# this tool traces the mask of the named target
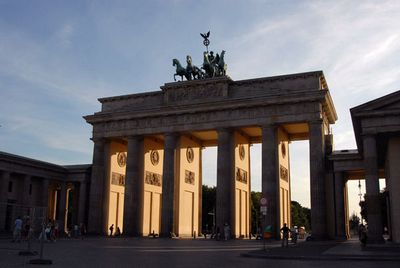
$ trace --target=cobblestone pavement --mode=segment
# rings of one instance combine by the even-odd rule
[[[53,260],[52,266],[33,265],[28,263],[32,259],[38,258],[38,256],[18,256],[19,252],[27,249],[27,243],[12,243],[6,239],[0,239],[0,267],[136,267],[257,267],[308,267],[312,266],[337,268],[338,265],[356,267],[399,267],[400,261],[396,259],[384,261],[377,259],[372,259],[363,261],[348,259],[323,258],[326,256],[342,256],[343,246],[337,243],[304,242],[295,247],[281,248],[279,242],[268,243],[264,252],[262,242],[253,240],[234,240],[228,241],[169,239],[110,238],[100,237],[91,237],[83,240],[77,239],[63,239],[53,243],[44,243],[44,258]],[[40,247],[39,242],[32,242],[32,251],[39,251]],[[242,257],[247,254],[256,254],[256,258]],[[302,258],[306,256],[321,256],[321,258]],[[368,251],[362,251],[365,256],[372,256]],[[388,257],[399,255],[396,251]],[[356,246],[354,244],[350,244],[346,247]],[[352,249],[361,251],[359,247]],[[292,256],[292,258],[285,258],[285,256]],[[278,259],[279,255],[284,256]],[[379,254],[374,256],[383,256]],[[273,256],[277,258],[268,258]]]

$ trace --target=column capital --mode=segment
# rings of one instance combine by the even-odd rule
[[[368,133],[362,133],[361,136],[363,139],[366,138],[371,138],[376,139],[376,133],[370,133],[366,132]]]
[[[98,144],[102,144],[106,143],[107,139],[106,138],[98,137],[91,137],[93,138],[89,138],[94,142],[92,143]]]
[[[216,129],[217,133],[223,132],[227,133],[235,131],[234,130],[234,128],[228,127],[221,127]]]
[[[317,120],[312,120],[308,121],[308,124],[311,125],[322,125],[324,123],[323,119],[315,119]]]
[[[144,136],[142,135],[131,135],[129,136],[128,136],[125,138],[129,141],[128,142],[131,140],[140,140],[144,139]]]
[[[275,123],[272,123],[268,124],[264,124],[260,126],[263,132],[264,131],[270,129],[275,131],[276,130],[277,130],[280,125],[281,124]]]
[[[180,135],[179,132],[166,132],[162,135],[164,135],[164,137],[178,137]]]

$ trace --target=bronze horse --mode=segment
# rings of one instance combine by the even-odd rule
[[[183,68],[179,61],[177,59],[173,59],[173,66],[176,66],[176,73],[174,75],[174,81],[176,81],[176,76],[180,76],[181,77],[181,81],[183,81],[183,77],[184,75],[187,80],[191,80],[191,74],[189,74],[185,68]]]
[[[224,76],[226,75],[227,65],[228,64],[225,64],[224,60],[225,50],[222,50],[221,55],[219,57],[219,61],[217,62],[218,70],[218,75],[220,76]]]
[[[197,79],[202,79],[204,76],[204,74],[202,70],[196,66],[192,64],[192,59],[190,55],[187,55],[187,65],[186,69],[187,73],[192,77],[190,78]]]

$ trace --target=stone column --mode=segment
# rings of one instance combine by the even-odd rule
[[[163,167],[162,190],[161,223],[161,231],[160,236],[166,237],[170,237],[170,232],[173,232],[174,228],[174,200],[175,192],[174,194],[175,168],[175,159],[177,140],[178,136],[174,133],[167,133],[164,137],[164,156]]]
[[[371,135],[364,135],[363,138],[364,162],[366,183],[366,201],[368,217],[368,243],[378,243],[383,242],[383,229],[381,217],[380,205],[379,192],[380,192],[379,185],[379,179],[378,166],[377,155],[376,140],[375,136]]]
[[[143,202],[144,180],[143,172],[144,158],[143,138],[140,136],[128,137],[126,172],[124,205],[123,230],[124,235],[133,236],[138,236],[142,234],[143,216]]]
[[[85,223],[86,221],[85,217],[86,209],[87,189],[87,185],[86,181],[81,181],[79,187],[79,194],[78,217],[77,222],[80,226],[81,223]]]
[[[326,218],[326,203],[325,182],[324,163],[325,159],[324,144],[324,130],[322,121],[309,122],[309,128],[310,174],[311,212],[311,220],[312,236],[317,239],[323,239],[327,237]]]
[[[40,206],[44,207],[43,208],[43,215],[47,218],[49,218],[49,197],[49,179],[45,178],[42,178],[42,185],[41,201]]]
[[[345,199],[344,192],[345,188],[344,183],[343,172],[335,172],[335,206],[335,235],[336,239],[346,239],[345,224],[345,204]]]
[[[218,140],[217,163],[217,178],[216,201],[216,227],[220,229],[220,232],[223,236],[223,228],[225,223],[228,223],[231,227],[231,232],[235,226],[234,217],[234,205],[233,198],[234,194],[232,193],[233,189],[233,172],[234,167],[233,134],[232,130],[228,129],[218,129]]]
[[[267,125],[262,127],[262,196],[267,199],[267,214],[264,218],[264,224],[263,229],[267,226],[272,226],[272,238],[280,239],[280,219],[279,215],[280,203],[279,196],[280,188],[279,190],[278,161],[278,146],[277,127],[274,125]]]
[[[88,232],[92,233],[99,234],[103,233],[103,202],[105,202],[104,198],[105,176],[105,141],[101,139],[94,140],[94,144],[93,161],[91,178],[90,183],[89,205],[88,216]]]
[[[23,183],[22,200],[22,204],[24,208],[24,214],[25,212],[25,211],[29,211],[29,207],[31,206],[31,197],[30,193],[31,181],[31,176],[29,175],[24,175],[23,178]]]
[[[344,200],[345,208],[344,206],[345,211],[344,213],[345,221],[344,219],[345,225],[345,235],[346,239],[350,239],[351,235],[350,234],[349,214],[351,213],[349,213],[348,190],[348,181],[346,178],[346,181],[344,183]]]
[[[389,182],[387,186],[388,188],[390,199],[390,218],[391,220],[390,227],[392,241],[395,243],[400,243],[400,194],[399,196],[400,190],[400,137],[391,138],[388,143],[388,150],[387,157],[389,166],[385,167],[388,172],[387,181]]]
[[[0,230],[1,231],[5,230],[6,219],[6,215],[8,196],[8,187],[10,179],[10,173],[7,171],[3,171],[1,172],[0,185]]]
[[[65,182],[61,182],[60,185],[61,188],[59,192],[60,196],[59,198],[59,202],[57,205],[58,212],[58,216],[57,221],[59,225],[59,230],[61,235],[64,235],[65,230],[66,218],[66,205],[67,186]]]

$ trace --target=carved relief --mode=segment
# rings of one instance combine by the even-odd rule
[[[286,156],[286,147],[285,143],[282,143],[281,146],[281,153],[283,158],[287,157]]]
[[[287,181],[288,183],[289,179],[288,174],[288,169],[281,165],[280,166],[280,177],[281,179]]]
[[[152,150],[150,153],[150,158],[151,162],[155,167],[159,162],[159,154],[157,150]]]
[[[111,183],[112,185],[125,186],[125,175],[119,173],[113,172],[112,173]]]
[[[190,147],[188,147],[186,151],[187,162],[188,161],[190,163],[192,163],[194,159],[194,152],[192,148]]]
[[[185,183],[191,184],[194,185],[195,183],[195,173],[187,170],[185,170]]]
[[[125,152],[119,152],[117,155],[117,162],[120,167],[125,167],[126,165],[127,156]]]
[[[247,175],[247,171],[244,170],[237,167],[236,168],[236,176],[235,176],[237,181],[247,184],[247,179],[248,181]]]
[[[156,186],[161,186],[162,180],[162,176],[159,174],[158,174],[151,172],[146,171],[145,183],[148,184]]]
[[[239,145],[239,154],[240,160],[244,160],[245,156],[245,149],[243,145],[241,145],[243,144]]]
[[[170,102],[193,101],[193,100],[214,98],[226,96],[227,88],[222,85],[215,84],[211,87],[198,87],[192,88],[188,87],[176,88],[167,89],[166,92],[168,101]]]

